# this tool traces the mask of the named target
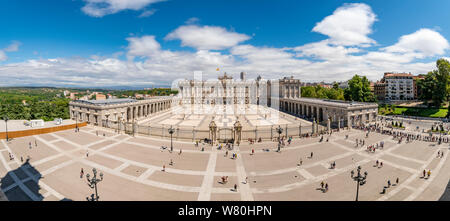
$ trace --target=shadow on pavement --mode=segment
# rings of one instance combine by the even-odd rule
[[[36,197],[35,200],[38,201],[42,201],[44,198],[40,191],[41,189],[38,183],[42,176],[39,171],[38,171],[26,160],[21,166],[14,170],[8,172],[5,176],[0,179],[0,184],[1,192],[3,192],[6,199],[2,199],[1,193],[0,196],[0,200],[19,201],[33,201],[33,199],[18,185],[16,183],[13,178],[14,177],[22,181],[23,185],[29,189],[32,194]],[[71,201],[73,200],[65,198],[60,201]],[[34,178],[28,179],[30,178],[28,174],[29,174]]]

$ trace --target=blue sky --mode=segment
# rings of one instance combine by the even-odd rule
[[[354,1],[326,0],[320,1],[274,0],[101,0],[6,0],[0,2],[0,26],[3,30],[0,39],[0,86],[17,85],[37,85],[59,86],[170,85],[176,78],[192,78],[193,71],[202,71],[211,78],[217,75],[216,67],[235,75],[244,70],[253,78],[260,74],[267,79],[292,75],[304,81],[324,81],[343,80],[355,74],[365,74],[372,80],[380,79],[384,71],[423,73],[433,69],[435,60],[441,57],[450,57],[448,41],[450,37],[450,1],[443,0],[439,1],[400,0]]]

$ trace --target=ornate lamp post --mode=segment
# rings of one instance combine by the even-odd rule
[[[278,152],[282,151],[280,150],[281,146],[281,135],[283,132],[283,128],[281,128],[280,124],[277,129],[276,128],[278,135],[279,133],[278,146]]]
[[[357,182],[357,188],[356,197],[356,201],[358,201],[359,190],[359,186],[362,185],[364,185],[366,183],[366,179],[368,174],[366,170],[364,173],[364,175],[361,175],[361,166],[358,166],[357,170],[357,174],[355,177],[354,174],[355,173],[352,169],[351,174],[351,178],[353,178],[353,180]]]
[[[171,138],[171,145],[170,149],[171,147],[171,153],[173,151],[173,147],[172,136],[175,130],[172,128],[172,125],[168,130],[169,133]]]
[[[3,120],[5,121],[6,131],[6,140],[8,143],[9,139],[8,134],[8,130],[7,123],[9,119],[7,116],[4,116]]]
[[[88,186],[91,188],[95,189],[95,198],[93,193],[91,196],[91,199],[88,198],[90,197],[86,197],[86,199],[89,201],[98,201],[99,197],[97,191],[97,184],[101,181],[103,180],[103,174],[104,173],[100,172],[100,179],[97,178],[97,170],[94,168],[92,169],[93,173],[93,177],[94,178],[90,179],[90,174],[86,174],[86,177],[88,182]]]

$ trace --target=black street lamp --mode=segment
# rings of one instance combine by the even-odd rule
[[[172,136],[175,130],[172,128],[172,125],[168,130],[169,133],[171,138],[171,153],[173,150],[173,145]]]
[[[88,196],[85,198],[89,201],[98,201],[99,197],[97,191],[97,184],[101,181],[103,180],[103,174],[104,173],[100,172],[100,179],[97,178],[97,170],[94,168],[92,169],[93,173],[93,177],[94,178],[90,179],[90,174],[86,174],[86,177],[88,182],[88,186],[91,188],[95,189],[95,196],[94,198],[94,194],[92,194],[90,200]]]
[[[281,146],[281,135],[283,132],[283,128],[281,128],[280,124],[279,127],[276,129],[278,134],[279,134],[278,145],[278,152],[282,151],[280,150]]]
[[[7,123],[9,119],[7,116],[4,116],[3,120],[5,121],[6,131],[6,140],[8,143],[9,139],[8,134],[8,130]]]
[[[359,190],[359,186],[362,185],[364,185],[366,183],[366,179],[368,174],[366,170],[364,173],[364,175],[361,175],[361,166],[358,166],[357,171],[357,176],[354,176],[354,172],[355,173],[352,169],[351,174],[351,178],[353,178],[353,180],[357,182],[357,188],[356,197],[356,201],[358,201]]]

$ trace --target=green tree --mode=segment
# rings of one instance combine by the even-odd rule
[[[420,90],[421,94],[419,98],[425,102],[432,101],[434,106],[440,107],[442,103],[449,100],[450,90],[450,64],[448,60],[444,59],[440,59],[436,61],[436,65],[437,69],[429,72],[428,73],[423,80],[418,80],[417,83],[418,89]]]
[[[348,81],[348,86],[349,87],[344,90],[344,94],[345,100],[357,101],[364,102],[375,102],[376,100],[375,96],[374,95],[370,90],[370,83],[366,77],[360,77],[359,75],[355,75],[353,78]]]
[[[302,97],[318,98],[317,97],[317,96],[315,88],[312,86],[306,86],[301,88],[301,93]]]

